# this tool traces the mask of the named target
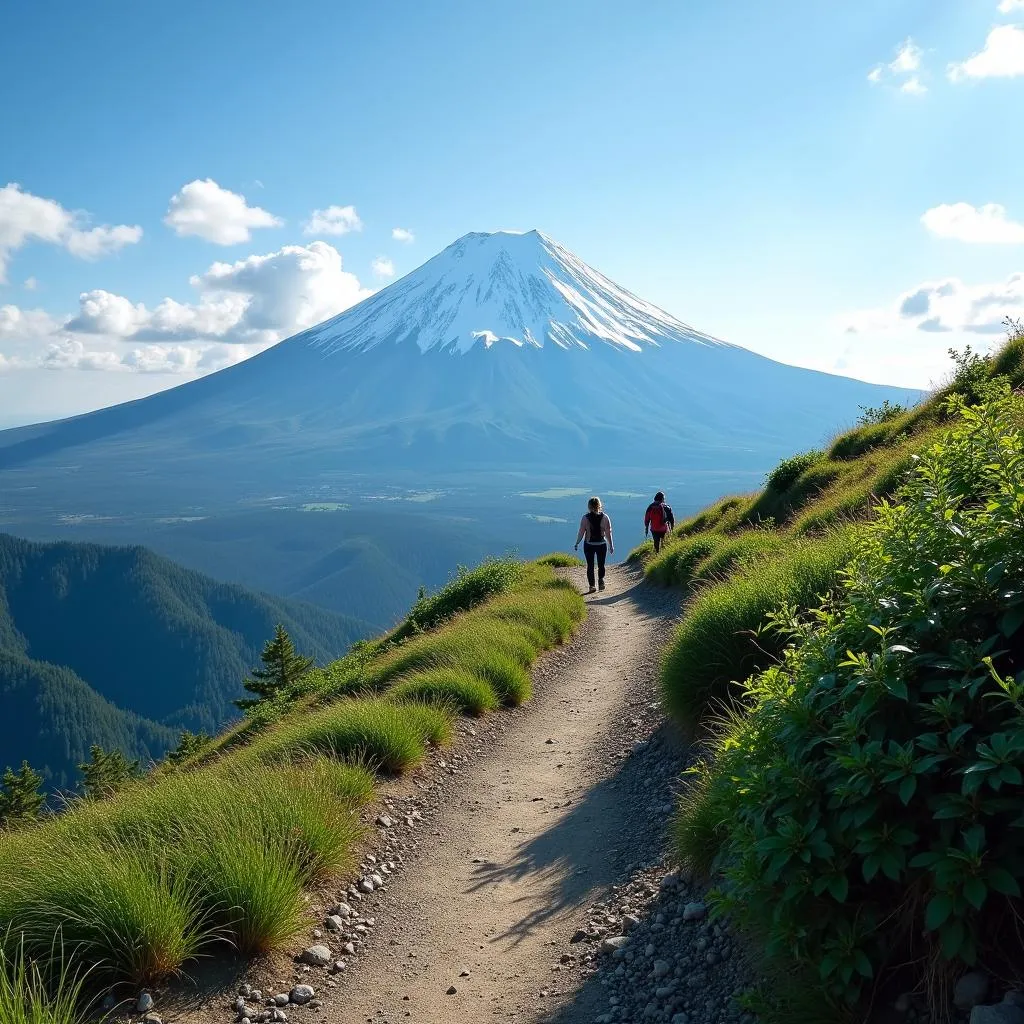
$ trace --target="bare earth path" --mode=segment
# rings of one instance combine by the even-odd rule
[[[580,991],[580,975],[558,963],[576,929],[587,924],[589,906],[615,882],[624,882],[629,870],[660,858],[672,778],[678,770],[678,750],[660,775],[628,770],[635,742],[648,743],[660,720],[656,681],[657,658],[678,607],[678,596],[644,586],[637,572],[613,566],[606,591],[589,597],[589,616],[577,639],[537,667],[535,698],[471,758],[456,787],[428,821],[418,849],[375,904],[358,912],[375,915],[373,938],[340,976],[336,988],[317,990],[324,1000],[319,1019],[334,1022],[416,1022],[538,1021],[557,1016],[558,1022],[594,1021],[596,994]],[[676,741],[662,734],[653,740],[671,748]],[[570,947],[583,955],[587,946]]]

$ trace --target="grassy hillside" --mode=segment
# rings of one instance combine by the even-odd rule
[[[325,662],[371,632],[370,626],[317,608],[225,585],[180,567],[142,548],[117,548],[68,543],[35,544],[0,533],[0,687],[9,726],[0,763],[18,764],[24,758],[45,771],[53,785],[68,786],[91,743],[121,749],[135,758],[161,755],[180,729],[215,731],[234,711],[231,700],[242,693],[241,683],[279,621],[284,624],[301,650]]]
[[[797,455],[776,467],[761,493],[726,498],[679,526],[659,557],[646,545],[632,553],[652,580],[684,588],[684,616],[663,661],[662,680],[667,705],[680,722],[707,741],[707,756],[694,770],[681,804],[677,830],[680,857],[716,883],[714,903],[757,936],[781,984],[751,999],[767,1021],[861,1021],[865,1007],[916,989],[942,1017],[955,979],[975,963],[995,977],[1012,977],[1023,950],[1012,924],[1024,911],[1019,880],[1024,871],[1024,696],[1014,677],[1024,666],[1019,630],[1024,619],[1024,398],[1024,334],[1017,330],[994,357],[960,356],[949,385],[913,409],[867,410],[863,421],[824,450]]]
[[[344,658],[307,674],[287,696],[258,704],[242,723],[193,758],[164,763],[104,800],[75,802],[65,813],[0,834],[0,989],[15,986],[25,1008],[10,1024],[59,1019],[47,1012],[88,965],[87,992],[61,1024],[75,1024],[93,992],[114,985],[151,983],[186,968],[198,956],[224,948],[255,956],[291,940],[304,926],[304,886],[348,868],[359,827],[355,809],[371,797],[376,776],[405,772],[421,761],[428,746],[448,743],[458,713],[480,715],[499,705],[515,705],[530,697],[529,666],[540,652],[567,640],[586,612],[582,597],[546,564],[503,561],[458,574],[441,592],[420,599],[407,619],[388,635],[360,644]]]

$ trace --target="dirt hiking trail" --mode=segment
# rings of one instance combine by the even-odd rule
[[[754,1021],[734,1008],[730,995],[738,989],[743,955],[723,929],[706,918],[700,887],[669,871],[667,833],[687,752],[678,732],[663,716],[657,677],[660,652],[679,613],[679,593],[649,586],[632,566],[611,566],[606,591],[586,596],[589,614],[572,642],[542,657],[534,669],[535,696],[520,709],[499,711],[481,720],[462,719],[452,748],[433,753],[411,776],[385,783],[368,815],[369,835],[360,850],[360,887],[338,882],[309,896],[310,932],[296,938],[292,955],[317,942],[338,959],[326,967],[305,967],[288,954],[235,971],[220,969],[163,1003],[163,1024],[228,1024],[241,1018],[287,1020],[292,1024],[433,1024],[495,1022],[716,1024],[720,1021]],[[266,1010],[298,984],[312,986],[316,996],[305,1005]],[[317,927],[340,901],[352,908],[341,935]],[[254,1008],[232,1012],[238,991],[249,997]],[[582,570],[569,571],[574,583],[586,589]]]
[[[535,697],[509,720],[508,728],[483,747],[433,821],[434,833],[390,888],[388,903],[377,912],[373,941],[324,1000],[323,1020],[466,1022],[497,1020],[539,1021],[573,1001],[576,987],[573,971],[553,971],[577,929],[587,925],[587,908],[604,887],[624,880],[627,869],[661,855],[669,794],[651,780],[639,780],[648,798],[637,802],[633,788],[616,777],[644,717],[657,716],[657,659],[679,605],[679,596],[643,586],[639,572],[610,566],[606,591],[587,596],[589,616],[574,641],[542,660],[535,670]],[[581,1007],[580,1020],[593,1020],[593,1009]]]

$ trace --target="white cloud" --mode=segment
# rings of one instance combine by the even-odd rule
[[[282,220],[262,208],[249,206],[245,197],[223,188],[211,179],[198,179],[184,185],[180,191],[172,197],[164,222],[180,236],[196,236],[220,245],[230,245],[248,241],[252,229],[275,227],[284,224]]]
[[[143,232],[140,226],[117,225],[119,226],[101,226],[86,230],[75,230],[70,233],[65,243],[67,250],[74,255],[87,260],[94,260],[117,251],[127,245],[135,244],[141,240]]]
[[[14,306],[0,306],[0,347],[5,369],[22,368],[80,369],[194,375],[210,372],[254,355],[273,343],[327,319],[371,294],[354,275],[344,270],[340,253],[326,242],[317,241],[305,246],[289,246],[265,255],[254,255],[234,263],[218,262],[189,280],[198,293],[195,303],[166,298],[152,308],[100,288],[81,294],[76,315],[60,320],[40,310],[24,310]]]
[[[6,280],[6,266],[12,253],[29,242],[36,241],[63,246],[73,255],[87,259],[94,259],[114,252],[126,245],[137,243],[143,235],[142,227],[126,225],[87,227],[87,215],[66,210],[56,201],[39,197],[25,191],[16,183],[10,183],[0,189],[0,284]]]
[[[927,93],[927,87],[923,82],[921,76],[923,51],[908,37],[897,49],[895,58],[886,64],[877,65],[869,71],[866,79],[875,86],[890,78],[895,86],[898,81],[900,91],[912,95],[920,96]]]
[[[899,296],[893,306],[882,309],[862,311],[843,317],[842,324],[846,332],[852,334],[869,334],[893,332],[908,327],[927,333],[963,332],[987,336],[998,336],[1004,332],[1004,321],[1007,317],[1017,319],[1024,317],[1024,272],[1011,275],[1006,281],[969,285],[956,277],[925,282]]]
[[[1013,25],[1001,25],[990,30],[983,49],[961,63],[951,63],[948,68],[948,76],[953,83],[969,79],[1000,77],[1014,77],[1024,75],[1024,27]]]
[[[354,231],[361,231],[363,226],[354,206],[341,206],[333,205],[323,209],[315,209],[303,229],[305,235],[342,235]]]
[[[415,241],[415,236],[412,231],[404,228],[397,227],[392,229],[391,235],[393,240],[394,240],[406,243],[411,243]]]
[[[371,265],[373,273],[378,277],[387,278],[393,277],[395,273],[394,263],[389,257],[379,256],[373,260]]]
[[[976,244],[1024,244],[1024,223],[1014,221],[1008,218],[1006,208],[998,204],[987,204],[977,208],[965,202],[943,204],[925,211],[921,219],[925,227],[936,236]]]
[[[912,38],[907,38],[899,49],[896,57],[889,65],[890,70],[895,74],[916,72],[920,69],[922,53],[921,49],[913,43]]]
[[[24,290],[32,291],[36,290],[38,286],[38,282],[36,278],[30,275],[23,283]]]
[[[1005,14],[1010,14],[1017,10],[1024,10],[1024,0],[1001,0],[998,6],[998,12]]]

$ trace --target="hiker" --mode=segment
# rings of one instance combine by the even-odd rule
[[[655,553],[659,552],[667,532],[675,526],[674,516],[671,507],[665,503],[665,497],[664,492],[658,490],[653,501],[648,507],[645,514],[645,538],[649,532],[653,539]]]
[[[603,510],[601,499],[595,496],[588,500],[588,511],[581,519],[575,549],[578,550],[581,539],[584,543],[584,552],[587,564],[587,576],[589,584],[589,593],[595,592],[595,558],[598,566],[598,585],[602,592],[605,588],[605,566],[607,553],[615,553],[610,519]]]

